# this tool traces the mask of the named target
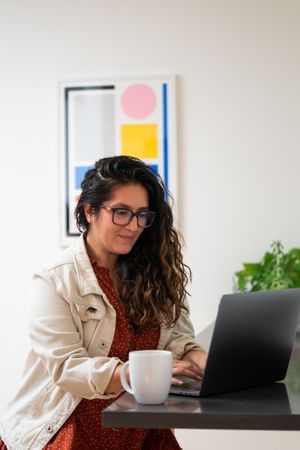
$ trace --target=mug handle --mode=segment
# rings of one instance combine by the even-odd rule
[[[126,370],[129,364],[129,361],[128,361],[126,362],[125,362],[122,368],[120,373],[121,383],[123,387],[128,393],[133,394],[134,394],[132,389],[128,383],[126,377]]]

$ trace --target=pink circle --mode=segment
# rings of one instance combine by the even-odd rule
[[[156,96],[153,90],[148,86],[142,83],[138,83],[131,86],[126,89],[123,94],[121,99],[121,103],[124,111],[127,115],[135,119],[143,119],[152,114],[156,106]]]

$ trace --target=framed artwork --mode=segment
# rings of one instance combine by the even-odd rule
[[[134,156],[143,160],[155,172],[160,174],[167,188],[171,192],[176,204],[177,190],[177,153],[176,130],[175,89],[175,76],[163,76],[161,77],[125,78],[78,82],[65,82],[60,84],[61,134],[61,223],[62,245],[66,245],[79,235],[74,216],[74,212],[81,189],[81,183],[87,170],[93,166],[96,161],[103,157],[122,155]]]

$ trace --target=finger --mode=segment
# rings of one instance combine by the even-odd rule
[[[194,372],[190,370],[182,368],[174,368],[172,373],[174,377],[175,376],[183,376],[188,377],[197,381],[200,379],[201,379],[201,375],[197,374]]]
[[[186,374],[188,376],[192,375],[192,379],[196,376],[200,377],[203,375],[203,371],[196,365],[192,363],[184,361],[178,361],[180,362],[175,361],[173,365],[173,369],[174,373],[184,375]]]
[[[171,382],[172,385],[176,385],[178,386],[183,384],[183,381],[178,379],[174,377],[172,377]]]

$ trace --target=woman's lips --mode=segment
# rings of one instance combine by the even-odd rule
[[[128,242],[130,242],[134,241],[134,236],[127,236],[119,235],[119,239],[120,238]]]

